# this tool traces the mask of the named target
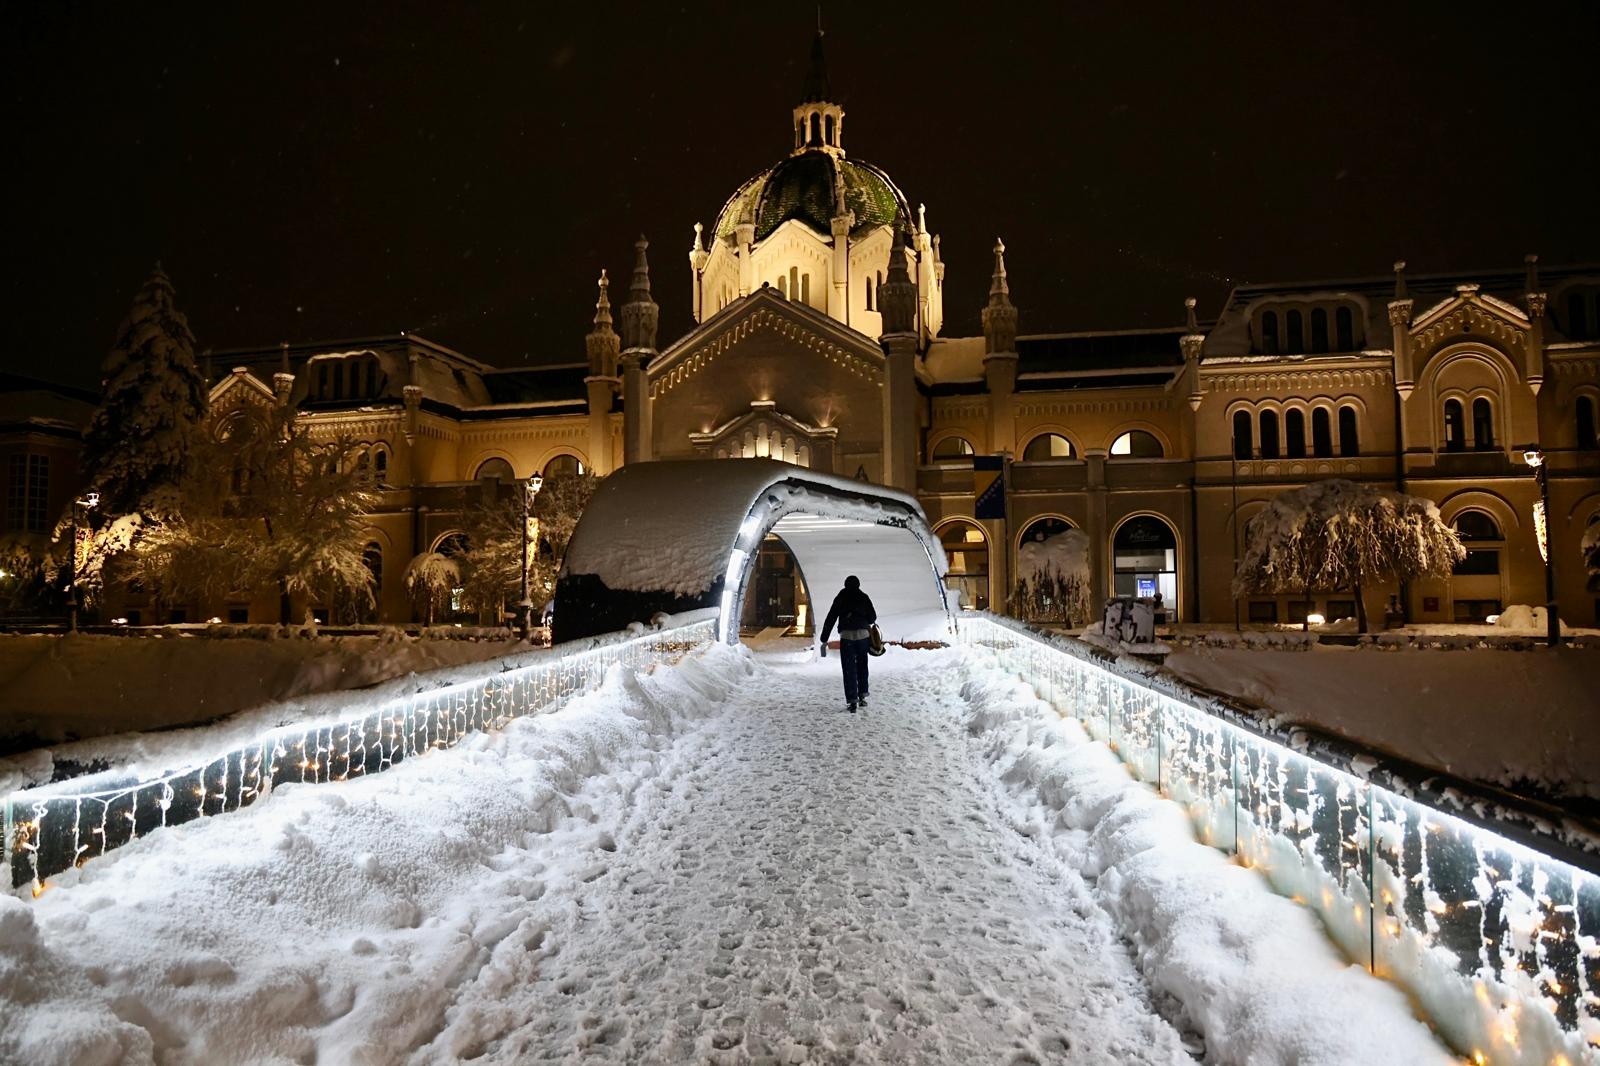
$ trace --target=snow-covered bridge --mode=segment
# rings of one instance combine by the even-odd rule
[[[668,461],[628,464],[604,481],[585,510],[571,540],[556,591],[554,626],[556,642],[614,631],[657,614],[716,609],[722,638],[736,642],[743,598],[758,548],[769,533],[778,535],[792,553],[813,601],[825,603],[851,573],[858,573],[870,589],[886,640],[948,636],[949,618],[943,581],[947,562],[915,498],[887,488],[765,459],[716,461]]]

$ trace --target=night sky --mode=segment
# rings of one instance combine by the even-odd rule
[[[10,307],[3,369],[89,385],[136,288],[159,258],[170,273],[202,349],[415,331],[495,365],[580,361],[601,266],[626,283],[634,237],[648,234],[664,344],[690,325],[687,255],[694,221],[708,225],[740,181],[784,156],[815,18],[810,5],[481,7],[467,12],[439,3],[210,5],[9,3],[0,26],[10,163],[6,253]],[[1416,271],[1517,268],[1529,250],[1551,263],[1600,260],[1600,115],[1594,69],[1600,4],[1502,5],[1135,4],[1006,6],[836,3],[823,17],[833,91],[847,110],[845,149],[886,169],[944,238],[947,336],[977,332],[995,235],[1004,236],[1023,332],[1176,324],[1189,294],[1210,314],[1233,283],[1382,274],[1398,254]]]

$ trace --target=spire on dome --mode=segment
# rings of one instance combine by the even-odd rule
[[[625,348],[655,349],[659,307],[652,298],[646,251],[648,247],[648,240],[642,235],[635,244],[636,258],[628,299],[622,308],[622,343]]]
[[[831,94],[826,69],[823,46],[823,31],[821,27],[819,10],[819,24],[811,46],[809,62],[802,89],[801,103],[811,103],[832,102]]]
[[[1018,316],[1017,308],[1011,302],[1004,256],[1005,247],[1002,240],[997,239],[994,250],[995,263],[988,303],[981,313],[986,342],[986,355],[1014,353]]]

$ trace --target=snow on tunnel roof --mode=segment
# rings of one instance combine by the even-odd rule
[[[724,460],[670,460],[628,464],[607,477],[597,489],[571,539],[561,575],[594,574],[612,589],[668,592],[691,597],[709,591],[726,572],[729,550],[739,535],[741,524],[763,494],[785,480],[795,480],[855,497],[863,506],[879,500],[885,517],[910,516],[925,523],[920,505],[910,494],[769,459],[732,459]]]

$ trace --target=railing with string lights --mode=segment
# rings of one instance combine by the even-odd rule
[[[707,616],[636,635],[618,635],[525,654],[526,665],[418,691],[352,710],[349,714],[272,728],[248,743],[208,755],[157,775],[137,776],[112,771],[11,793],[4,803],[4,858],[14,889],[30,885],[35,897],[44,890],[48,878],[159,829],[241,809],[266,799],[274,788],[288,784],[336,782],[385,771],[404,760],[455,745],[470,734],[497,730],[515,718],[555,709],[566,699],[597,687],[613,664],[633,669],[676,660],[693,648],[715,640],[716,620]]]
[[[1600,1044],[1600,856],[1585,847],[1584,828],[1517,798],[1402,764],[1336,740],[1290,730],[1276,731],[1220,700],[1169,679],[1147,677],[1082,642],[1050,637],[994,616],[966,615],[960,621],[960,642],[987,651],[1033,686],[1039,696],[1114,751],[1133,775],[1186,809],[1200,839],[1260,871],[1274,890],[1312,909],[1347,956],[1404,988],[1445,1040],[1475,1063],[1557,1065],[1593,1061]]]

